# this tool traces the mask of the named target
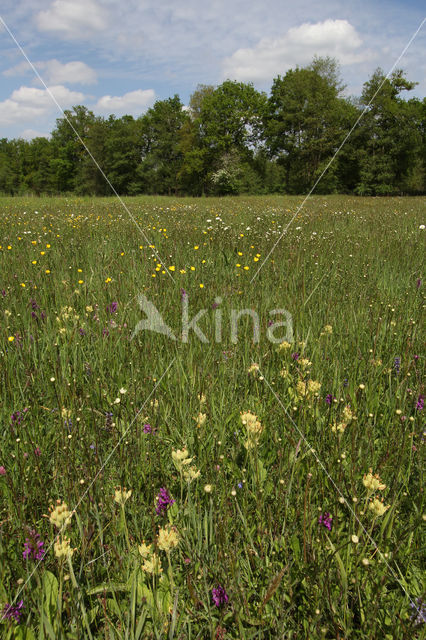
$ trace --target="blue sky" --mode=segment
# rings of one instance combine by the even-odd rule
[[[300,0],[299,5],[281,0],[262,0],[249,3],[245,0],[211,0],[204,5],[198,0],[43,0],[2,0],[0,14],[63,108],[84,104],[100,115],[129,113],[137,117],[156,101],[178,93],[185,104],[199,83],[217,85],[227,78],[253,83],[255,87],[268,92],[275,76],[284,74],[288,69],[309,64],[314,54],[335,56],[341,64],[341,73],[349,94],[359,95],[364,82],[379,65],[387,73],[425,16],[423,3],[417,0],[407,1],[356,2],[345,0]],[[31,137],[48,134],[61,114],[5,29],[0,25],[0,137]],[[411,94],[422,98],[426,92],[426,22],[398,66],[405,69],[409,78],[420,83]]]

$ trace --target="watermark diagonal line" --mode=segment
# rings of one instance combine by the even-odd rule
[[[426,18],[424,18],[384,78],[368,103],[364,108],[359,116],[341,143],[312,187],[299,206],[275,243],[251,279],[250,284],[254,281],[265,264],[299,213],[318,185],[355,129],[372,103],[386,81],[406,52],[422,28]]]
[[[314,457],[316,461],[331,483],[333,487],[343,500],[345,505],[361,528],[367,538],[372,544],[389,571],[397,582],[412,605],[420,612],[420,610],[412,600],[408,592],[400,579],[388,561],[371,535],[367,530],[348,501],[339,487],[333,479],[322,461],[304,434],[290,415],[280,398],[268,381],[263,373],[259,369],[259,373],[263,378],[263,380],[271,392],[289,420]]]
[[[95,483],[99,476],[108,464],[115,452],[122,442],[154,393],[167,373],[175,362],[177,356],[175,356],[165,370],[155,385],[121,437],[110,452],[102,465],[73,508],[71,513],[75,513],[78,508],[87,495],[89,491]],[[11,604],[15,603],[27,584],[39,567],[43,560],[42,558],[35,565],[30,574],[25,581],[20,587]],[[61,535],[67,525],[66,521],[55,535],[57,536]],[[53,546],[55,541],[53,540],[47,548],[44,555],[47,555]]]
[[[136,227],[143,237],[148,246],[154,247],[154,253],[170,278],[175,282],[175,280],[165,263],[151,242],[147,237],[145,233],[111,182],[86,144],[61,106],[56,99],[54,95],[46,84],[38,71],[0,14],[0,21],[37,77],[56,106],[60,111],[79,141],[110,188],[119,201],[121,205],[125,210]]]

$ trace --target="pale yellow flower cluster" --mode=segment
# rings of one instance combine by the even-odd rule
[[[49,520],[58,530],[69,525],[71,521],[72,516],[74,512],[70,511],[66,503],[61,501],[62,500],[57,500],[56,506],[51,505],[49,508]]]
[[[194,419],[197,423],[197,428],[199,428],[204,425],[204,424],[206,421],[206,417],[207,417],[205,413],[200,412],[197,417],[194,418]]]
[[[156,575],[161,574],[163,570],[161,566],[161,561],[159,557],[156,553],[152,551],[152,545],[146,545],[144,541],[139,545],[138,550],[144,561],[142,565],[142,570],[147,573]]]
[[[356,417],[353,413],[350,407],[348,405],[344,408],[342,416],[343,417],[343,421],[347,424],[356,419]]]
[[[345,430],[347,426],[347,424],[343,422],[339,422],[341,423],[334,423],[331,425],[331,429],[333,433],[344,433]]]
[[[288,351],[291,348],[292,344],[285,340],[279,344],[277,348],[277,352],[284,352]]]
[[[132,494],[132,489],[126,490],[126,487],[122,487],[120,486],[115,488],[114,500],[116,503],[120,505],[124,505],[131,496]]]
[[[363,483],[369,492],[373,492],[379,490],[384,490],[386,487],[386,485],[382,483],[380,478],[378,474],[372,475],[372,469],[370,469],[368,473],[364,475],[363,479]]]
[[[258,419],[256,415],[249,411],[240,414],[240,416],[242,423],[246,428],[248,437],[245,446],[248,451],[258,445],[261,436],[264,428]]]
[[[159,531],[157,541],[158,548],[168,553],[179,544],[180,537],[175,527],[167,525],[163,528],[160,528]]]
[[[253,377],[255,377],[257,376],[260,369],[259,365],[256,363],[252,363],[248,369],[249,370],[247,370],[249,374],[253,375]]]
[[[321,388],[321,383],[317,382],[319,381],[309,380],[306,384],[303,380],[299,380],[297,384],[296,389],[297,393],[300,398],[304,398],[306,397],[310,399],[318,393]]]
[[[331,325],[325,325],[323,329],[323,330],[320,335],[322,336],[326,335],[330,335],[333,333],[333,329]]]
[[[71,548],[70,543],[70,539],[65,537],[61,540],[58,536],[54,544],[54,548],[55,556],[59,559],[68,557],[71,557],[76,549]]]
[[[383,498],[382,500],[379,500],[376,496],[370,503],[368,508],[372,511],[375,516],[382,516],[390,507],[390,505],[385,506],[383,502]]]
[[[190,482],[200,476],[200,471],[192,464],[194,457],[190,458],[188,451],[186,448],[185,448],[172,451],[172,459],[174,463],[177,470],[182,473],[185,479]]]

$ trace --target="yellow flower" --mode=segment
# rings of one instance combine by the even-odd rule
[[[144,541],[138,546],[138,550],[140,554],[144,559],[150,556],[152,552],[151,545],[146,545]]]
[[[169,270],[171,271],[175,271],[175,266],[173,265],[171,266],[169,266]]]
[[[371,501],[369,505],[370,510],[372,510],[375,516],[379,516],[383,515],[386,511],[386,510],[390,508],[390,505],[385,506],[384,503],[377,498],[373,498],[375,499]]]
[[[157,575],[163,571],[161,566],[161,562],[159,556],[154,552],[150,558],[146,558],[142,566],[142,570],[147,573],[151,574],[155,574]]]
[[[277,350],[278,352],[282,351],[286,351],[291,348],[291,344],[285,340],[279,344]]]
[[[325,325],[321,334],[322,335],[331,335],[333,331],[333,329],[331,325]]]
[[[125,487],[123,487],[118,486],[115,490],[114,500],[117,504],[124,505],[130,497],[132,493],[132,490],[128,490],[127,491]]]
[[[111,282],[111,278],[109,277],[107,277],[105,281],[105,283],[107,283]]]
[[[382,483],[380,478],[378,474],[372,475],[372,469],[370,469],[368,474],[365,474],[363,478],[363,484],[369,491],[373,492],[377,490],[384,490],[386,487],[386,485]]]
[[[57,500],[56,507],[52,505],[49,509],[49,520],[56,528],[60,529],[69,525],[74,512],[70,511],[66,503],[61,501],[62,500]]]
[[[76,549],[70,548],[70,539],[63,537],[62,542],[58,536],[54,545],[54,550],[56,558],[62,558],[70,556],[71,557]]]
[[[256,363],[252,363],[248,369],[248,373],[254,375],[252,376],[256,377],[260,369],[259,365]]]
[[[196,418],[193,419],[195,419],[197,423],[197,427],[201,427],[205,423],[206,419],[206,414],[200,412]]]
[[[192,465],[184,468],[183,473],[184,477],[187,482],[192,482],[192,480],[197,479],[200,475],[201,472],[194,466]]]
[[[343,411],[343,420],[347,423],[348,423],[353,420],[355,416],[354,415],[351,410],[349,406],[345,406],[345,407]]]
[[[347,424],[342,422],[338,423],[335,423],[331,425],[331,429],[333,433],[337,433],[338,432],[343,433],[345,430],[347,426]]]
[[[175,528],[167,525],[166,527],[160,528],[158,536],[157,541],[158,548],[164,551],[168,552],[177,546],[179,542],[179,534]]]
[[[9,342],[13,342],[15,339],[15,337],[13,336],[9,336],[8,339]]]
[[[317,382],[319,381],[309,380],[308,383],[308,393],[310,393],[312,395],[318,393],[321,387],[321,383]]]
[[[200,288],[204,288],[204,284],[202,283],[200,283],[199,286]]]

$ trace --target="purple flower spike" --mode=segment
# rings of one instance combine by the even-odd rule
[[[331,405],[334,399],[332,394],[327,394],[326,398],[325,399],[326,403],[329,405]]]
[[[41,540],[41,536],[35,530],[30,530],[29,535],[26,539],[24,546],[23,557],[25,560],[30,559],[37,561],[42,560],[45,554],[44,546],[44,542]]]
[[[24,605],[22,599],[17,605],[5,604],[2,614],[2,620],[13,620],[18,623],[20,622],[20,618],[23,612],[22,611]]]
[[[117,311],[118,306],[118,302],[111,302],[110,305],[107,306],[106,309],[108,313],[113,314]]]
[[[150,424],[149,423],[145,423],[147,424],[144,424],[143,431],[145,433],[152,433],[152,428]]]
[[[319,516],[318,523],[326,527],[330,532],[332,528],[332,516],[327,512],[325,512]]]
[[[423,395],[419,395],[418,400],[416,406],[416,410],[419,411],[423,410],[424,406],[424,397]]]
[[[157,502],[156,507],[156,514],[160,516],[165,515],[167,512],[169,505],[173,504],[176,501],[171,497],[166,488],[161,488],[156,498]]]
[[[214,603],[216,607],[219,607],[225,604],[229,601],[229,598],[227,594],[225,588],[220,585],[217,587],[212,589],[212,596]]]

